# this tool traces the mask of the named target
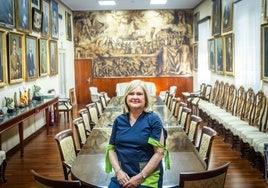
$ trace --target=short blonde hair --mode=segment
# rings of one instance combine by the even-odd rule
[[[147,90],[146,86],[144,82],[140,80],[134,80],[130,82],[125,91],[124,96],[124,103],[123,105],[124,113],[129,113],[129,107],[127,103],[127,97],[131,91],[139,86],[143,89],[145,97],[145,103],[144,110],[145,112],[149,112],[150,110],[150,101]]]

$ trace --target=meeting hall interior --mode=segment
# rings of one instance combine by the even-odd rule
[[[221,187],[230,188],[245,187],[268,188],[268,97],[268,0],[93,0],[0,0],[0,187],[19,188],[46,186],[51,187],[108,187],[110,180],[117,172],[105,172],[106,151],[115,118],[123,112],[124,97],[126,89],[131,81],[140,79],[144,82],[150,101],[150,109],[158,114],[167,133],[166,146],[169,153],[170,169],[164,168],[163,187]]]

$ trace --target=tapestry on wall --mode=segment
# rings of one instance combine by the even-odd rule
[[[193,36],[192,27],[193,16],[191,11],[169,10],[147,10],[143,11],[107,11],[85,12],[74,12],[74,29],[75,59],[93,59],[93,74],[95,78],[116,77],[123,77],[140,76],[144,77],[167,76],[184,76],[192,75],[192,66],[193,62],[191,45]]]

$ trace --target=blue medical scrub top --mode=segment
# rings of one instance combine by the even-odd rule
[[[129,114],[124,114],[120,115],[116,118],[114,122],[109,144],[114,145],[122,170],[124,171],[131,177],[140,173],[142,169],[151,158],[154,154],[154,150],[152,145],[148,144],[148,140],[150,137],[160,142],[161,132],[163,128],[161,120],[157,114],[153,112],[143,112],[131,127],[129,119]],[[162,181],[162,175],[163,171],[162,169],[162,165],[160,162],[159,166],[160,170],[160,178]]]

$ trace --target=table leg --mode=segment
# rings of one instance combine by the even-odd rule
[[[19,137],[20,143],[21,157],[23,157],[24,151],[24,141],[23,126],[23,122],[20,122],[19,125]]]

